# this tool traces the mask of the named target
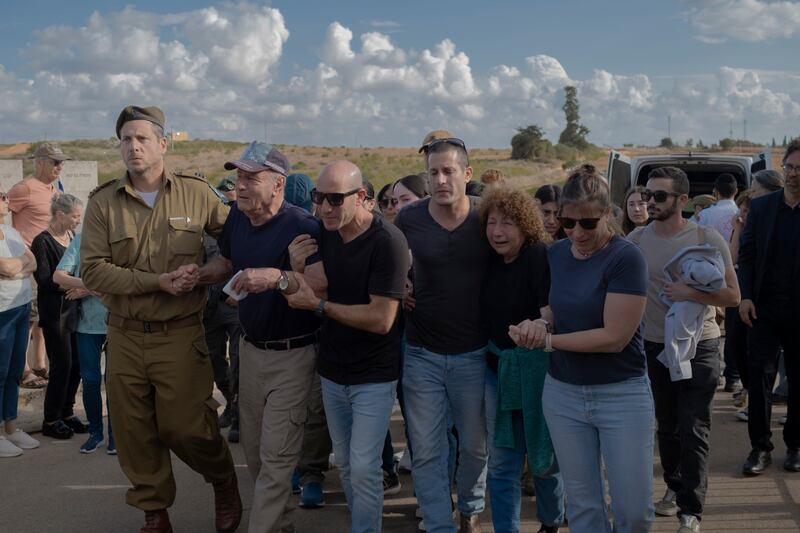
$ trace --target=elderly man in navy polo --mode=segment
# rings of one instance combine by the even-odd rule
[[[250,533],[293,531],[290,515],[291,477],[300,455],[308,399],[316,367],[319,320],[312,312],[290,309],[281,293],[297,290],[298,283],[292,270],[288,248],[294,238],[304,233],[318,239],[320,231],[319,223],[307,212],[284,201],[284,194],[289,162],[279,150],[267,144],[253,141],[239,159],[225,163],[226,170],[236,170],[236,199],[219,240],[220,255],[200,269],[202,283],[217,282],[235,274],[229,289],[234,298],[239,298],[239,313],[243,334],[240,344],[240,374],[239,397],[241,434],[247,465],[255,484],[249,527]],[[325,279],[319,255],[315,253],[306,260],[305,279],[317,289],[325,291]]]

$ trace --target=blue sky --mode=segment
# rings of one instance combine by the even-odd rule
[[[701,138],[708,143],[727,135],[733,120],[735,137],[742,137],[742,119],[748,120],[748,138],[759,141],[800,134],[796,125],[800,110],[800,3],[793,1],[739,0],[667,1],[385,2],[288,1],[220,3],[179,0],[168,2],[50,2],[34,0],[7,6],[0,28],[0,143],[43,138],[109,137],[117,111],[128,103],[161,104],[173,128],[189,131],[191,137],[245,140],[263,136],[265,122],[271,141],[297,144],[414,146],[429,128],[447,127],[477,146],[506,146],[516,127],[536,122],[554,139],[563,127],[563,84],[578,85],[584,120],[597,144],[655,143],[666,134],[666,117],[671,115],[674,139]]]

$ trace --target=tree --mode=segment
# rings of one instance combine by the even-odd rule
[[[566,126],[559,137],[559,143],[571,146],[580,149],[584,149],[589,146],[586,137],[590,131],[586,126],[580,124],[579,108],[579,104],[577,96],[577,88],[573,86],[564,86],[565,102],[562,108],[565,113],[566,121]]]
[[[706,148],[704,144],[703,143],[702,139],[699,139],[697,143],[697,148]]]
[[[788,147],[787,138],[788,137],[784,136],[782,146],[784,147]]]
[[[518,133],[514,135],[511,141],[512,150],[511,159],[523,159],[532,160],[546,157],[552,151],[552,145],[549,140],[544,139],[544,133],[540,127],[536,125],[530,125],[525,128],[517,128]]]
[[[687,138],[685,145],[690,148],[691,148],[694,146],[694,142],[693,138],[689,138],[688,140]]]
[[[724,138],[719,141],[719,145],[721,149],[726,151],[731,150],[736,146],[736,142],[734,139],[728,138]]]
[[[771,145],[773,148],[776,147],[776,142],[774,136],[772,139]]]
[[[661,139],[659,146],[662,147],[670,149],[674,147],[674,143],[672,139],[670,137],[666,137]]]

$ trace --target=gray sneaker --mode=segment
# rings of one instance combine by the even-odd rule
[[[680,522],[680,526],[676,533],[700,533],[700,522],[696,516],[692,515],[681,515],[679,518]]]
[[[676,516],[678,509],[676,502],[676,493],[670,489],[668,487],[662,499],[655,504],[655,514],[662,516]]]

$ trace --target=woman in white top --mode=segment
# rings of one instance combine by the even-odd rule
[[[30,276],[37,266],[34,256],[24,243],[19,233],[9,225],[0,223],[0,416],[2,416],[3,429],[0,433],[0,458],[20,456],[25,449],[32,449],[40,446],[38,442],[16,426],[20,382],[24,369],[28,338],[28,326],[32,295]],[[6,192],[0,192],[0,222],[9,214],[8,198]]]

